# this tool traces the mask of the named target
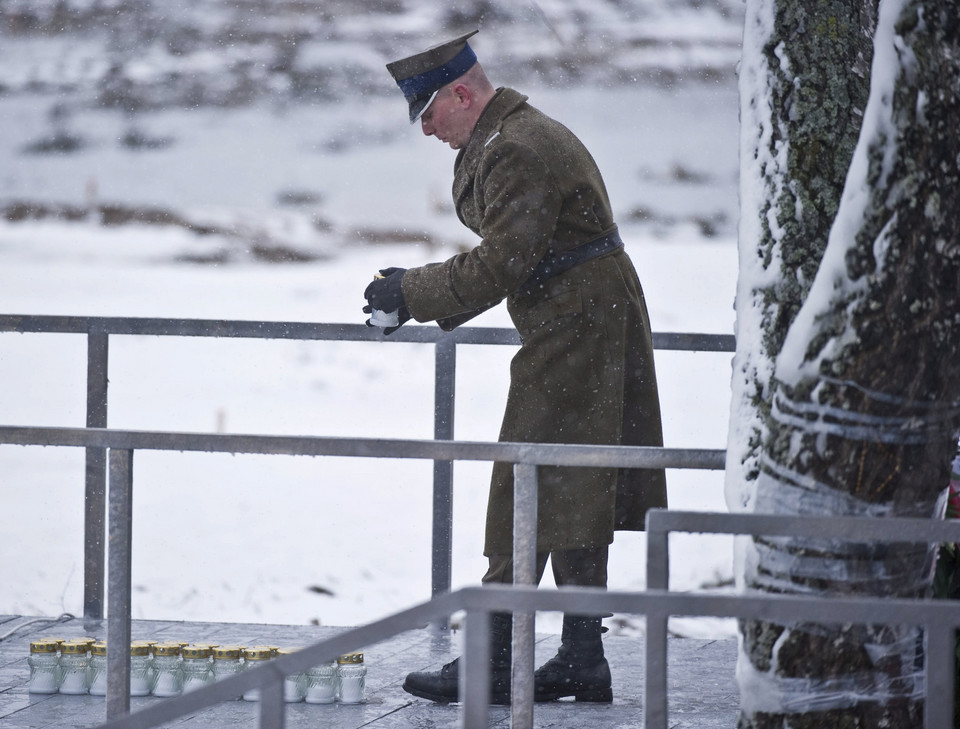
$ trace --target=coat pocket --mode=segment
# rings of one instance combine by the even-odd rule
[[[528,336],[538,329],[563,317],[581,313],[583,309],[580,286],[573,286],[545,300],[539,301],[530,306],[521,308],[517,307],[515,311],[511,312],[514,323],[523,338]]]

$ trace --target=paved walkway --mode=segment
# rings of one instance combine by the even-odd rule
[[[418,729],[451,728],[459,726],[459,706],[440,706],[408,695],[400,687],[407,671],[434,670],[455,655],[456,636],[424,628],[363,648],[367,669],[367,703],[360,706],[287,704],[286,723],[288,727],[328,727],[332,729]],[[42,637],[106,637],[106,624],[98,631],[84,631],[83,620],[76,619],[52,625],[17,616],[0,616],[0,635],[10,634],[0,642],[0,727],[6,729],[95,727],[105,720],[104,697],[29,694],[27,688],[29,643]],[[671,638],[669,644],[669,728],[674,729],[729,729],[736,725],[739,697],[734,675],[737,648],[735,639],[709,640]],[[535,705],[535,727],[582,727],[586,729],[612,729],[643,728],[643,639],[608,635],[603,641],[613,673],[615,701],[610,705],[577,704],[567,701]],[[147,621],[136,620],[132,625],[132,638],[248,645],[306,646],[343,629],[329,627]],[[220,704],[165,726],[213,729],[258,726],[257,704],[237,700]],[[554,654],[560,636],[538,634],[536,655],[538,665]],[[491,726],[506,729],[510,725],[509,707],[491,707]],[[168,699],[148,697],[131,699],[131,711]]]

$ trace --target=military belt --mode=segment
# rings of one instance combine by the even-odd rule
[[[563,273],[583,263],[616,250],[624,245],[618,231],[615,230],[609,233],[568,250],[560,252],[549,251],[536,267],[531,275],[521,288],[521,292],[529,292],[535,287],[540,285],[547,280]]]

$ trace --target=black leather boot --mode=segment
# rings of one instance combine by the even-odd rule
[[[491,613],[490,680],[491,704],[505,705],[510,704],[512,615],[508,613]],[[459,701],[459,658],[443,666],[439,671],[429,672],[414,672],[407,675],[403,685],[404,690],[416,696],[440,703],[451,703]]]
[[[534,678],[535,686],[534,697],[537,702],[551,701],[571,696],[577,701],[611,703],[613,699],[609,666],[604,656],[601,634],[601,617],[573,616],[564,614],[561,645],[556,656],[536,670]]]

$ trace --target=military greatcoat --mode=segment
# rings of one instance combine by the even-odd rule
[[[401,282],[410,315],[419,322],[435,320],[447,330],[505,299],[523,343],[512,361],[508,400],[500,434],[500,441],[590,444],[662,445],[661,420],[649,321],[638,275],[622,247],[535,285],[526,285],[536,265],[552,251],[567,251],[616,230],[607,192],[595,161],[574,134],[527,103],[527,97],[503,87],[489,103],[456,160],[453,196],[460,220],[482,238],[476,248],[441,262],[407,270]],[[601,546],[611,543],[615,529],[643,530],[646,509],[667,505],[663,470],[544,467],[539,469],[538,552]],[[511,464],[496,463],[494,467],[488,505],[484,554],[512,553],[513,478]]]

